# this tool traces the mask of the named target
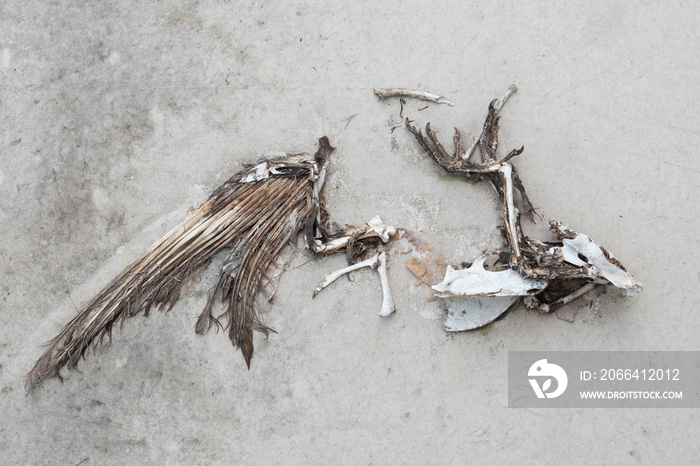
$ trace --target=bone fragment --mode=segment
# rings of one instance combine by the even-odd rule
[[[382,307],[379,314],[382,317],[386,317],[393,313],[395,309],[391,292],[389,285],[387,273],[386,258],[386,253],[382,252],[379,256],[379,263],[377,270],[380,276],[380,281],[382,287],[383,299]]]
[[[365,226],[352,232],[355,236],[356,240],[361,240],[373,237],[379,237],[385,244],[392,236],[396,234],[397,230],[392,226],[384,224],[380,217],[376,216],[369,221]],[[315,240],[313,249],[315,253],[321,254],[325,254],[333,252],[343,248],[347,246],[353,235],[349,234],[324,243],[319,240]]]
[[[378,96],[380,100],[391,97],[408,97],[454,106],[454,103],[447,100],[442,96],[423,91],[403,89],[399,88],[384,88],[380,89],[374,89],[374,93]]]
[[[588,283],[577,290],[561,298],[553,303],[549,304],[540,304],[539,309],[545,312],[549,312],[553,309],[557,308],[566,304],[580,297],[593,290],[598,284],[590,282],[592,283]]]
[[[487,257],[482,255],[470,268],[458,270],[448,265],[444,280],[433,287],[438,297],[445,298],[449,297],[502,296],[526,296],[538,293],[546,288],[548,283],[546,280],[538,280],[525,278],[515,270],[509,269],[498,271],[487,271],[483,265]]]
[[[516,85],[512,83],[508,88],[504,94],[497,100],[494,106],[496,113],[500,112],[503,106],[507,101],[513,93],[514,93],[518,90]]]
[[[513,252],[513,257],[512,261],[518,262],[521,256],[518,232],[518,222],[519,212],[516,208],[514,199],[513,188],[514,179],[513,178],[513,168],[511,164],[504,162],[501,165],[499,170],[503,176],[503,180],[505,195],[504,201],[505,205],[505,212],[507,220],[506,225],[507,234],[510,236],[510,241]]]
[[[632,296],[638,291],[642,289],[642,285],[630,274],[622,266],[612,254],[608,253],[585,234],[579,233],[573,238],[562,238],[563,246],[559,247],[563,255],[565,261],[573,265],[587,268],[589,276],[599,283],[608,283],[625,290],[628,296]],[[558,222],[552,222],[552,227],[560,234],[572,231]]]

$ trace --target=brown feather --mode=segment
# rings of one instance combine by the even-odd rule
[[[232,343],[240,348],[249,367],[253,352],[253,329],[267,334],[271,330],[263,324],[255,306],[255,298],[266,270],[274,263],[281,250],[301,228],[320,217],[321,199],[313,200],[314,184],[333,150],[327,138],[322,137],[317,154],[298,154],[256,164],[236,174],[220,187],[182,223],[174,228],[117,276],[51,340],[27,377],[25,387],[29,394],[36,389],[46,377],[57,376],[64,366],[74,368],[92,344],[101,343],[106,335],[110,340],[113,325],[141,312],[147,315],[152,307],[170,310],[178,300],[182,287],[193,274],[209,263],[214,255],[228,247],[233,247],[225,261],[216,284],[195,327],[196,333],[204,333],[213,325],[222,326],[212,313],[214,295],[221,290],[223,300],[228,300],[226,323]]]

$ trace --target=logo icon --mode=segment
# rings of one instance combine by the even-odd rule
[[[566,373],[563,368],[555,364],[548,363],[546,359],[542,359],[535,362],[530,368],[527,376],[536,378],[530,378],[529,381],[538,398],[555,398],[561,395],[566,390],[568,383],[568,378]],[[555,390],[549,391],[552,384],[552,379],[555,379],[557,383]],[[541,386],[538,382],[537,378],[543,378],[546,377]]]

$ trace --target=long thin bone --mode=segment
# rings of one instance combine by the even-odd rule
[[[391,97],[408,97],[454,106],[454,103],[447,100],[442,96],[423,91],[403,89],[399,88],[385,88],[381,89],[374,89],[374,93],[378,96],[380,100]]]
[[[312,296],[314,297],[329,285],[342,276],[346,274],[365,267],[375,267],[378,263],[378,259],[379,255],[377,255],[358,263],[346,267],[332,272],[326,275],[314,291]]]
[[[386,253],[382,252],[379,256],[379,265],[376,269],[380,276],[380,280],[382,288],[383,298],[382,307],[379,314],[382,317],[387,317],[395,311],[392,295],[389,285],[387,273],[386,258]]]
[[[541,304],[537,307],[541,310],[545,312],[549,312],[554,309],[558,307],[566,304],[582,296],[596,288],[598,284],[591,282],[586,284],[577,290],[559,299],[553,303],[549,304]]]
[[[516,85],[512,83],[508,88],[504,94],[504,95],[499,98],[496,102],[494,106],[496,113],[499,113],[503,106],[507,101],[513,93],[514,93],[518,90]]]
[[[388,281],[386,262],[386,253],[382,252],[366,260],[335,271],[325,276],[313,293],[313,298],[329,285],[342,276],[353,271],[366,267],[370,267],[374,269],[379,273],[383,296],[383,301],[379,316],[386,317],[395,312],[395,308]]]

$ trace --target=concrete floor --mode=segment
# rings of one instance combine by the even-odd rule
[[[698,198],[699,4],[691,2],[542,2],[538,4],[438,2],[303,2],[285,7],[259,2],[41,2],[6,0],[0,4],[0,402],[0,462],[7,464],[314,464],[609,463],[691,463],[700,458],[700,416],[691,409],[507,409],[507,356],[513,350],[699,350]],[[50,379],[31,397],[24,397],[23,380],[47,340],[128,263],[184,216],[185,210],[246,163],[280,152],[315,151],[317,138],[326,134],[337,148],[325,192],[334,221],[361,224],[379,213],[387,223],[413,228],[450,262],[472,261],[482,249],[497,244],[498,206],[491,188],[445,177],[401,127],[398,101],[377,101],[373,87],[401,86],[445,94],[455,107],[409,101],[403,112],[421,125],[430,120],[448,143],[454,125],[471,138],[481,126],[488,102],[513,83],[521,89],[502,110],[501,150],[526,146],[516,163],[532,200],[544,217],[557,219],[603,243],[646,287],[640,295],[627,299],[603,294],[594,308],[580,311],[574,324],[520,308],[502,321],[473,332],[445,334],[437,302],[426,302],[427,287],[415,287],[398,248],[389,260],[397,313],[385,320],[377,316],[381,300],[377,279],[368,271],[356,273],[354,284],[342,279],[312,301],[311,292],[324,274],[344,264],[344,257],[319,258],[285,274],[266,320],[279,334],[257,339],[251,371],[223,334],[195,335],[193,327],[215,277],[215,265],[193,284],[170,313],[131,318],[108,346],[95,349],[76,371],[64,371],[65,383]],[[545,240],[543,224],[525,229]],[[292,262],[301,265],[310,257],[294,251]]]

